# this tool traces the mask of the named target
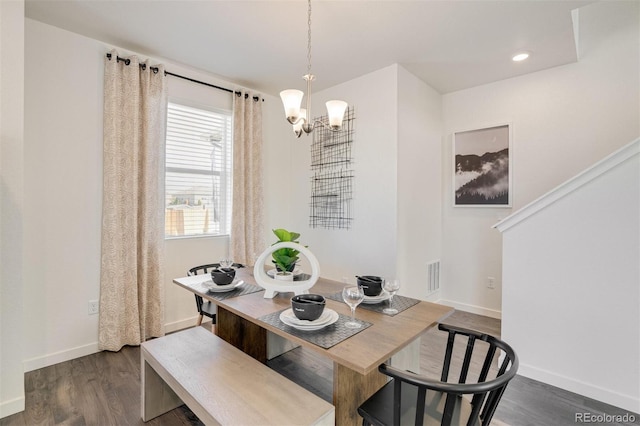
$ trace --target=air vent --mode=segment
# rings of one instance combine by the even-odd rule
[[[440,260],[436,260],[431,262],[427,264],[427,296],[439,290],[440,288]]]

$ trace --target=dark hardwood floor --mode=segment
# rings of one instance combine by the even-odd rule
[[[0,419],[0,426],[65,425],[203,425],[185,405],[144,424],[140,417],[140,353],[138,347],[126,347],[118,352],[102,352],[51,366],[25,374],[26,411]],[[559,426],[576,424],[576,413],[624,415],[626,411],[517,375],[507,389],[500,403],[492,424],[496,426]],[[298,348],[268,362],[270,367],[325,399],[331,402],[332,376],[332,362],[307,349]],[[444,356],[445,334],[433,329],[423,336],[421,346],[421,369],[423,374],[439,376],[439,364]],[[457,311],[446,322],[500,336],[500,320]],[[635,414],[635,423],[591,423],[613,425],[640,425],[640,416]],[[209,330],[209,324],[202,325]]]

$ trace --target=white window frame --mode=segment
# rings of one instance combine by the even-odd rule
[[[170,97],[167,107],[167,131],[165,135],[165,195],[165,239],[175,239],[226,236],[230,233],[232,179],[233,159],[232,145],[233,137],[232,111],[216,108],[206,105],[200,104],[184,99]],[[170,105],[174,105],[179,108],[194,109],[211,113],[223,118],[226,124],[222,129],[222,138],[220,142],[221,150],[220,170],[203,170],[202,168],[178,167],[171,165],[168,156],[168,148],[176,145],[169,142],[169,111]],[[170,196],[174,202],[175,193],[170,195],[170,174],[178,174],[208,176],[220,176],[219,190],[221,195],[216,199],[214,182],[211,195],[212,207],[208,214],[209,220],[207,224],[208,231],[192,232],[195,227],[187,225],[187,220],[183,218],[184,224],[184,234],[180,234],[178,230],[167,222],[171,210],[178,210],[182,208],[170,208]],[[215,204],[218,204],[219,221],[215,222]],[[198,183],[194,182],[192,186],[196,187]],[[213,146],[216,142],[209,141]],[[186,205],[182,209],[187,209]]]

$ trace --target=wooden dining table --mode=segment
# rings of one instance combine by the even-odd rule
[[[357,412],[357,407],[386,383],[387,377],[378,372],[378,366],[386,362],[415,341],[425,332],[454,311],[451,307],[422,301],[393,316],[361,308],[356,309],[356,318],[372,325],[331,347],[326,349],[263,321],[259,318],[290,308],[292,293],[280,293],[270,299],[264,298],[264,290],[218,301],[201,283],[211,278],[206,274],[173,279],[174,283],[216,304],[218,308],[215,332],[218,336],[262,362],[267,361],[267,332],[273,333],[333,360],[333,404],[336,410],[336,425],[356,425],[362,423]],[[327,296],[341,291],[346,284],[336,281],[320,278],[309,292]],[[326,307],[346,316],[350,316],[350,309],[345,303],[327,299]],[[257,285],[250,268],[237,269],[236,277],[249,284]]]

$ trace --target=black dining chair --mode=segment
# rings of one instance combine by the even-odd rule
[[[212,322],[212,327],[211,325],[212,332],[215,332],[216,316],[216,305],[210,301],[206,301],[199,295],[195,294],[196,305],[199,315],[197,322],[197,326],[201,326],[204,316],[211,318]],[[210,274],[210,271],[219,267],[220,263],[214,263],[197,266],[189,269],[188,276],[203,274]],[[231,266],[235,268],[243,268],[242,264],[235,263]]]
[[[447,345],[440,380],[398,369],[386,364],[379,365],[379,371],[392,379],[359,407],[358,412],[363,419],[363,426],[438,425],[444,426],[457,425],[489,425],[499,402],[508,383],[516,374],[519,363],[516,353],[508,344],[492,336],[474,331],[439,323],[438,329],[448,333]],[[460,366],[460,374],[457,382],[447,382],[453,359],[463,352],[464,357]],[[477,362],[478,358],[482,363],[481,371],[470,374],[472,361]],[[477,380],[467,383],[471,376],[477,376]]]

